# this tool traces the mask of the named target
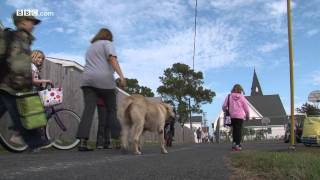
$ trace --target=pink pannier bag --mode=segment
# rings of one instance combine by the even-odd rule
[[[42,103],[45,107],[50,107],[56,105],[61,104],[63,100],[63,92],[62,88],[49,88],[38,92]]]

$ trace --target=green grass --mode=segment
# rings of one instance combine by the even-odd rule
[[[243,151],[239,153],[233,153],[229,159],[229,163],[234,171],[234,175],[230,179],[291,179],[300,179],[313,180],[320,179],[320,148],[314,148],[306,149],[308,148],[303,148],[294,152],[277,152],[255,151]]]

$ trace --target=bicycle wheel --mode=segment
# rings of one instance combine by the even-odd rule
[[[19,132],[17,132],[14,128],[13,123],[10,116],[8,112],[4,112],[6,113],[0,118],[0,142],[3,147],[7,150],[11,152],[16,152],[16,153],[25,151],[28,147],[28,146],[24,141]]]
[[[60,110],[56,110],[54,114],[49,118],[46,127],[46,133],[47,137],[52,143],[53,147],[58,148],[56,149],[66,150],[71,149],[77,146],[80,140],[76,138],[77,133],[79,124],[80,122],[80,117],[74,112],[70,110],[66,109],[58,109]],[[62,125],[65,129],[64,129],[60,126]],[[61,123],[61,125],[58,124]]]

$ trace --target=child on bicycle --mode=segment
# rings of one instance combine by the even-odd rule
[[[32,77],[33,91],[40,91],[44,89],[48,83],[52,85],[52,81],[51,80],[41,79],[40,74],[40,73],[42,69],[45,58],[45,54],[42,51],[38,50],[33,50],[31,54],[32,60],[32,65],[31,63],[32,71]],[[45,129],[43,128],[39,128],[38,131],[40,131],[42,142],[43,140],[43,144],[47,145],[50,144],[49,140],[46,138],[45,133]],[[45,111],[47,115],[50,114],[50,109],[46,109]]]
[[[30,47],[34,38],[32,35],[32,32],[35,26],[41,22],[40,20],[32,16],[18,16],[15,11],[12,16],[13,22],[16,27],[16,30],[13,30],[10,34],[10,31],[0,33],[0,51],[1,59],[7,66],[1,66],[0,89],[0,118],[4,113],[4,112],[8,111],[13,122],[14,129],[18,131],[23,138],[23,139],[28,145],[30,149],[34,149],[42,145],[38,142],[39,138],[38,134],[34,131],[24,129],[21,123],[16,101],[17,99],[16,94],[30,91],[32,87],[31,86],[31,76],[30,72],[31,68],[29,64],[33,61],[30,56]]]
[[[33,90],[38,91],[44,89],[47,83],[50,83],[51,85],[52,81],[51,80],[41,79],[40,76],[40,72],[42,68],[45,58],[45,56],[43,52],[39,50],[33,50],[31,55],[32,59],[32,65],[31,63],[32,71],[32,78]]]

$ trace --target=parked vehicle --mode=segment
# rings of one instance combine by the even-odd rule
[[[303,132],[302,137],[301,139],[305,146],[317,145],[320,144],[320,116],[318,115],[316,116],[309,116],[305,119],[303,128]]]
[[[299,126],[297,122],[295,125],[294,132],[295,130],[295,142],[300,143],[301,143],[301,139],[303,131],[303,126],[301,123]],[[284,141],[285,143],[289,143],[291,139],[291,122],[289,121],[286,125],[285,135],[284,137]]]

